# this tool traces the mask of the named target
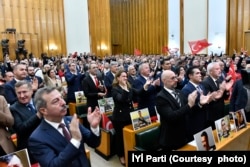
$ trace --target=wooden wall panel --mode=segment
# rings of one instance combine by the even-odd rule
[[[226,52],[230,54],[228,55],[232,55],[233,54],[233,50],[235,49],[238,51],[240,51],[243,46],[244,48],[245,43],[244,38],[244,32],[250,30],[250,21],[249,17],[250,11],[250,4],[249,0],[229,0],[228,3],[228,9],[227,28],[227,43]]]
[[[48,53],[50,55],[60,54],[66,55],[66,45],[64,19],[63,0],[11,0],[0,0],[0,33],[1,31],[0,41],[6,37],[11,39],[9,43],[9,47],[10,55],[11,59],[15,59],[15,50],[17,46],[16,42],[20,39],[26,39],[25,46],[29,53],[32,52],[36,57],[40,57],[42,52]],[[8,28],[16,28],[16,34],[9,35],[4,31]],[[0,60],[3,60],[2,53],[2,49],[0,46]],[[50,49],[50,46],[53,46],[53,50]]]
[[[167,9],[167,1],[165,0],[129,0],[126,1],[122,0],[110,0],[111,12],[111,33],[112,45],[120,45],[122,49],[122,53],[133,54],[135,48],[141,49],[142,53],[149,54],[161,54],[162,47],[167,44],[168,35],[167,22],[167,18],[168,14]]]
[[[110,11],[110,1],[108,0],[88,0],[89,16],[89,20],[90,38],[91,44],[90,49],[91,47],[91,52],[94,53],[98,56],[103,56],[111,53],[111,40]]]
[[[11,20],[13,20],[13,24],[11,28],[10,26],[11,29],[12,27],[17,29],[15,30],[18,32],[20,32],[20,30],[21,30],[19,17],[20,13],[19,10],[20,12],[20,4],[19,6],[20,1],[13,1],[13,9],[16,9],[15,10],[15,11],[13,10],[12,14],[13,19]],[[4,31],[7,27],[6,27],[2,30]]]

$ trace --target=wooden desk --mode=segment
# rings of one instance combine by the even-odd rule
[[[123,135],[124,145],[125,157],[126,167],[128,163],[128,151],[132,151],[136,150],[134,148],[136,143],[135,140],[135,134],[146,130],[160,125],[160,123],[159,122],[156,122],[152,123],[152,124],[142,128],[134,131],[132,125],[125,126],[123,129]]]
[[[77,114],[80,114],[76,112],[76,107],[82,105],[86,105],[86,103],[77,103],[79,104],[74,103],[70,103],[68,104],[69,108],[69,115],[72,116],[76,113],[79,119],[81,124],[83,124],[83,118],[80,118],[80,115]]]
[[[237,132],[233,132],[231,136],[225,140],[221,142],[218,142],[218,140],[217,135],[215,131],[213,131],[215,139],[216,149],[217,150],[239,150],[243,151],[250,150],[250,123],[248,123],[246,128],[244,128]],[[181,151],[189,151],[196,150],[196,147],[188,144],[186,145],[180,149],[178,150]]]

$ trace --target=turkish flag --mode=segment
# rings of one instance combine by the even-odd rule
[[[77,52],[74,52],[72,55],[73,58],[76,58],[77,56]]]
[[[192,54],[197,54],[197,53],[211,45],[211,43],[208,43],[206,39],[201,39],[203,40],[191,41],[188,42],[191,49]]]
[[[135,49],[134,51],[134,55],[139,56],[141,55],[141,51],[139,49]]]
[[[113,125],[111,121],[105,113],[103,113],[102,116],[102,128],[108,130],[109,130],[113,129]]]
[[[234,64],[232,60],[230,63],[229,71],[227,75],[231,75],[233,77],[231,78],[235,83],[236,79],[236,75],[237,75],[234,68]]]
[[[166,53],[170,51],[169,50],[168,46],[163,46],[162,51],[162,53]]]

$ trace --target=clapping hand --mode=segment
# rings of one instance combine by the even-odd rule
[[[220,90],[216,91],[215,91],[211,93],[211,96],[213,100],[217,100],[221,98],[223,95],[224,91]]]
[[[209,92],[206,96],[202,94],[204,93],[202,92],[200,92],[200,99],[199,103],[202,105],[207,104],[211,101],[211,98],[212,94],[210,93]]]
[[[32,90],[35,91],[37,90],[39,85],[38,84],[38,80],[35,76],[32,81]]]
[[[160,78],[157,79],[152,82],[152,85],[156,86],[160,86]]]
[[[79,141],[81,141],[82,137],[79,127],[79,119],[78,119],[76,114],[74,114],[72,118],[71,123],[69,125],[69,130],[72,137],[73,138]]]
[[[88,107],[88,110],[87,119],[90,124],[91,127],[93,128],[97,128],[98,124],[99,125],[101,118],[101,114],[99,109],[97,106],[93,112],[92,111],[91,107]]]
[[[234,83],[234,82],[235,81],[231,80],[225,84],[225,90],[229,91],[232,87]]]
[[[197,97],[198,93],[197,94],[197,90],[193,91],[190,95],[189,93],[188,100],[188,105],[191,107],[193,107],[195,103],[195,101]]]

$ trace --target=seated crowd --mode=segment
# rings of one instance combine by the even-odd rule
[[[179,149],[187,143],[193,140],[194,134],[210,126],[215,129],[214,121],[226,115],[231,111],[235,112],[246,107],[248,102],[247,91],[244,87],[241,75],[241,70],[250,69],[250,60],[245,53],[236,53],[232,56],[224,55],[146,55],[137,56],[131,55],[113,55],[100,58],[90,54],[70,55],[66,57],[48,57],[43,55],[41,59],[26,59],[19,61],[11,61],[6,54],[5,62],[1,65],[0,106],[0,142],[0,156],[19,150],[27,148],[29,153],[31,163],[38,163],[42,166],[89,166],[86,156],[84,145],[85,143],[94,148],[100,145],[100,131],[99,124],[101,120],[101,115],[98,105],[98,100],[107,97],[113,97],[114,103],[114,108],[111,120],[116,133],[115,143],[116,153],[121,163],[125,165],[122,128],[132,123],[129,113],[137,109],[148,108],[150,116],[155,117],[159,112],[160,118],[160,131],[159,143],[162,149],[168,151]],[[70,116],[66,105],[76,102],[75,95],[76,91],[83,91],[87,99],[87,119],[89,123],[88,127],[81,125],[76,115]],[[10,134],[16,134],[17,138],[16,147],[10,139]],[[230,102],[229,110],[225,110],[225,100]],[[247,121],[249,121],[249,112],[246,112]]]

